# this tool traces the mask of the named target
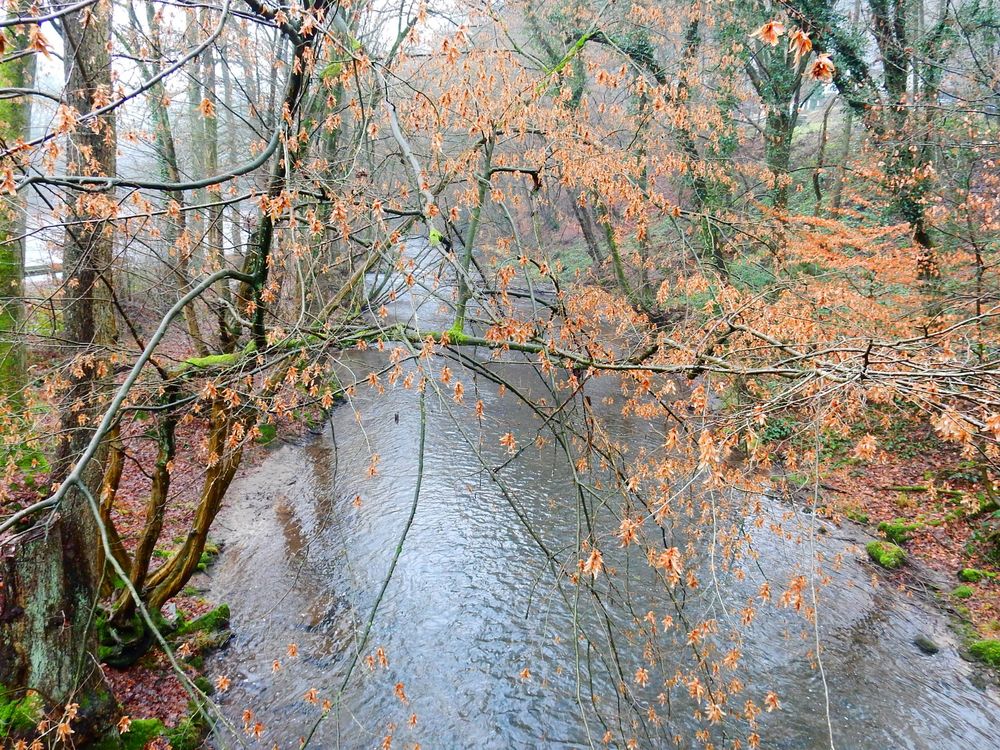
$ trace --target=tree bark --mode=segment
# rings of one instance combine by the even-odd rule
[[[79,717],[72,725],[77,744],[101,735],[111,724],[114,701],[105,684],[96,657],[96,640],[93,636],[81,637],[80,623],[90,623],[94,614],[92,593],[81,587],[74,568],[66,564],[65,551],[74,547],[75,525],[66,518],[56,518],[53,523],[37,525],[30,530],[0,539],[0,682],[16,697],[30,690],[37,691],[47,709],[61,715],[64,706],[74,702],[80,705]]]
[[[16,199],[0,204],[0,398],[5,398],[10,406],[21,404],[20,392],[25,380],[25,350],[21,338],[21,329],[24,321],[23,282],[25,258],[24,245],[25,214],[20,200]],[[0,144],[8,148],[23,136],[28,141],[31,115],[31,96],[23,96],[0,101]],[[25,55],[0,65],[0,87],[31,89],[34,83],[35,55]],[[15,36],[14,43],[19,50],[28,42],[23,33]],[[18,5],[23,11],[28,5],[21,1]]]

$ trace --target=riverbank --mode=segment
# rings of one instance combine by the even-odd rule
[[[207,728],[169,659],[157,644],[149,652],[133,664],[121,669],[103,664],[104,673],[118,702],[126,724],[138,720],[149,736],[147,743],[139,746],[153,749],[192,750],[199,746]],[[210,538],[199,565],[199,571],[181,593],[169,602],[163,612],[168,630],[165,634],[187,677],[209,696],[216,691],[216,685],[204,674],[205,659],[226,644],[231,636],[228,603],[210,597],[212,571],[223,546]],[[113,517],[128,550],[133,546],[141,530],[148,482],[140,468],[155,460],[155,445],[137,441],[121,480]],[[190,527],[197,498],[198,475],[192,471],[188,482],[174,488],[175,494],[165,516],[161,539],[172,539],[175,544],[181,544]],[[300,438],[304,430],[299,423],[286,420],[264,433],[268,437],[247,444],[237,476],[239,480],[256,472],[274,448],[286,440]],[[199,445],[206,426],[196,419],[179,430],[178,443],[186,445]],[[169,557],[170,549],[157,549],[152,563],[157,566]],[[197,456],[185,456],[183,460],[197,462]]]
[[[872,549],[873,579],[929,596],[934,604],[950,615],[963,644],[962,655],[1000,671],[1000,547],[996,536],[1000,514],[987,474],[958,447],[939,438],[929,424],[913,423],[903,430],[897,427],[878,436],[871,456],[859,457],[853,438],[829,443],[826,470],[820,476],[821,505],[831,518],[841,518],[860,525],[881,544],[881,549],[901,550],[900,563],[890,570],[878,565],[879,550]],[[811,495],[812,479],[803,482],[793,475],[785,477],[793,494]]]

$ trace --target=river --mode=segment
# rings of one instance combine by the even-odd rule
[[[234,639],[206,665],[211,675],[227,674],[233,685],[218,701],[237,725],[246,707],[264,724],[264,741],[292,749],[315,727],[311,748],[377,748],[391,735],[391,748],[599,748],[607,731],[617,748],[633,737],[637,747],[703,747],[706,738],[725,748],[748,731],[738,716],[746,697],[761,705],[768,690],[779,696],[781,708],[758,717],[762,747],[804,750],[832,747],[847,750],[962,750],[1000,746],[1000,697],[977,667],[961,659],[947,616],[926,596],[880,581],[862,553],[865,534],[771,498],[760,498],[752,552],[727,566],[716,564],[710,543],[697,563],[703,584],[667,607],[667,589],[653,578],[643,556],[607,546],[605,563],[617,569],[594,582],[598,598],[556,575],[542,547],[570,566],[576,561],[581,507],[571,467],[554,442],[523,451],[513,463],[498,438],[509,431],[524,445],[538,434],[541,419],[517,398],[452,363],[467,390],[462,405],[428,388],[423,478],[411,527],[346,690],[340,691],[413,508],[420,449],[420,398],[415,389],[361,387],[350,401],[334,408],[320,435],[279,446],[233,486],[213,533],[225,550],[206,578],[207,597],[232,604]],[[661,681],[692,666],[684,633],[643,635],[644,614],[670,610],[692,622],[718,621],[720,649],[730,648],[730,633],[739,631],[741,696],[718,724],[694,717],[686,685],[664,692]],[[763,604],[752,626],[738,627],[739,612],[767,580],[776,594],[818,558],[825,578],[818,584],[820,663],[814,657],[817,634],[809,622],[791,608]],[[604,405],[617,439],[641,445],[654,425],[616,414],[617,385],[609,378],[587,385],[591,403]],[[719,505],[720,529],[754,527],[750,502]],[[506,378],[536,396],[543,385],[533,369],[513,361],[501,366]],[[440,325],[438,305],[409,300],[395,315]],[[360,376],[385,364],[385,353],[361,351],[342,367]],[[649,687],[633,686],[625,701],[616,685],[651,663]],[[595,492],[588,505],[595,524],[611,528],[612,517]],[[921,635],[939,644],[939,653],[927,655],[913,643]],[[689,531],[679,526],[670,529],[671,543],[685,549]],[[373,452],[378,454],[377,474],[369,476]],[[483,400],[483,419],[472,408],[477,398]],[[320,720],[325,698],[335,707]]]

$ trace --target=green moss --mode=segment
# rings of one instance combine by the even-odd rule
[[[231,365],[236,363],[242,355],[242,353],[229,353],[227,354],[218,354],[192,358],[185,360],[185,364],[197,368],[216,368]]]
[[[35,692],[29,692],[18,699],[8,698],[5,691],[0,697],[0,739],[13,735],[23,735],[32,731],[43,717],[43,704],[41,699]]]
[[[160,736],[166,731],[164,724],[158,719],[133,719],[128,731],[122,734],[115,733],[95,744],[89,745],[93,750],[144,750],[151,741]]]
[[[971,568],[965,568],[959,572],[959,579],[964,582],[971,583],[977,583],[984,580],[996,580],[997,574],[992,572]]]
[[[254,342],[250,342],[242,351],[223,354],[215,354],[202,357],[195,357],[185,360],[182,364],[180,372],[183,372],[189,369],[208,369],[229,367],[235,365],[244,357],[256,351],[256,347]]]
[[[214,686],[210,680],[203,675],[197,675],[192,681],[195,686],[203,693],[206,695],[212,695],[215,690]]]
[[[994,667],[1000,668],[1000,640],[978,640],[969,644],[969,652],[976,658]]]
[[[128,621],[114,626],[101,616],[96,622],[99,639],[98,656],[101,662],[117,668],[126,668],[145,655],[154,642],[153,631],[147,627],[145,619],[138,613],[134,613]],[[150,611],[157,630],[168,631],[172,629],[170,625],[160,612]]]
[[[468,342],[469,337],[464,332],[464,328],[461,321],[456,321],[453,326],[437,338],[442,338],[446,334],[450,343],[453,345],[460,346]]]
[[[205,572],[218,556],[221,551],[220,547],[214,542],[207,540],[204,548],[198,562],[197,569],[202,572]]]
[[[164,735],[174,750],[196,750],[201,747],[205,731],[204,724],[189,717],[185,717],[176,727],[166,730]]]
[[[925,635],[918,635],[914,640],[914,644],[924,653],[930,655],[936,654],[940,651],[940,647],[932,639]]]
[[[795,486],[802,488],[810,484],[811,482],[809,475],[793,472],[788,472],[785,476],[788,483]]]
[[[165,728],[162,722],[157,719],[138,719],[132,721],[129,731],[121,736],[124,750],[143,750],[147,744],[164,732]]]
[[[853,509],[848,509],[844,511],[844,516],[850,520],[860,524],[867,524],[869,521],[869,516],[865,513],[859,510]]]
[[[906,559],[906,553],[898,546],[889,542],[877,541],[872,541],[865,547],[870,558],[879,565],[888,569],[894,569],[902,566]]]
[[[131,722],[129,730],[123,734],[110,738],[91,746],[96,750],[143,750],[154,739],[161,736],[167,739],[174,750],[196,750],[201,747],[205,732],[204,723],[187,716],[176,727],[168,728],[159,719],[136,719]]]
[[[975,593],[972,587],[965,585],[957,587],[952,591],[952,596],[962,599],[968,599]]]
[[[181,636],[197,632],[216,632],[228,629],[230,617],[230,609],[228,605],[223,604],[218,607],[188,623],[181,626],[177,631],[177,635]]]
[[[921,524],[908,522],[903,519],[895,519],[890,522],[880,522],[877,529],[890,541],[896,544],[902,544],[908,541],[912,532],[921,528]]]

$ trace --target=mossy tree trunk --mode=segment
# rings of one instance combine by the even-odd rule
[[[780,218],[787,213],[789,197],[789,169],[794,131],[797,125],[802,83],[808,57],[796,60],[783,43],[774,49],[762,46],[754,57],[746,62],[745,69],[765,111],[764,134],[764,160],[774,182],[770,192],[772,207]]]
[[[25,356],[21,329],[24,320],[23,279],[25,258],[23,236],[25,225],[23,208],[17,196],[10,196],[0,204],[0,397],[7,399],[12,407],[20,402],[20,391],[24,384],[25,372]],[[0,101],[0,146],[7,148],[26,135],[30,125],[31,97],[23,96]],[[0,65],[0,88],[29,89],[34,85],[35,55],[23,55]],[[14,46],[20,50],[27,44],[24,33],[15,36]],[[17,5],[27,7],[23,2]]]
[[[48,526],[41,524],[21,534],[9,536],[0,541],[0,662],[0,682],[18,698],[28,690],[38,691],[47,709],[59,715],[66,704],[77,703],[80,707],[80,719],[72,724],[77,742],[103,734],[103,728],[110,726],[114,703],[95,658],[96,648],[93,638],[82,637],[78,624],[89,622],[95,613],[92,593],[82,590],[74,579],[74,569],[64,565],[65,550],[74,546],[67,537],[76,532],[60,517]]]
[[[59,447],[56,474],[61,479],[91,439],[91,427],[109,383],[110,369],[107,356],[117,337],[113,300],[114,293],[113,260],[115,196],[112,191],[88,191],[85,200],[76,201],[73,195],[67,196],[72,209],[66,227],[63,255],[65,282],[63,286],[63,310],[65,337],[78,365],[71,368],[70,385],[62,415],[63,441]],[[86,19],[70,15],[64,25],[65,104],[82,115],[91,111],[96,101],[109,96],[112,90],[110,51],[110,12],[100,4]],[[114,177],[116,169],[115,120],[113,114],[106,114],[89,123],[78,125],[69,138],[68,157],[74,172],[87,176]],[[100,485],[99,481],[89,486],[96,492]],[[103,455],[95,464],[103,464]]]
[[[570,201],[572,209],[580,227],[587,251],[595,265],[595,270],[599,268],[604,259],[597,238],[597,234],[592,215],[583,192],[582,191],[570,196]]]
[[[795,119],[788,113],[788,102],[777,102],[768,109],[765,121],[765,162],[775,181],[771,194],[772,206],[779,216],[787,212],[789,192],[788,173],[791,154],[791,142]]]

